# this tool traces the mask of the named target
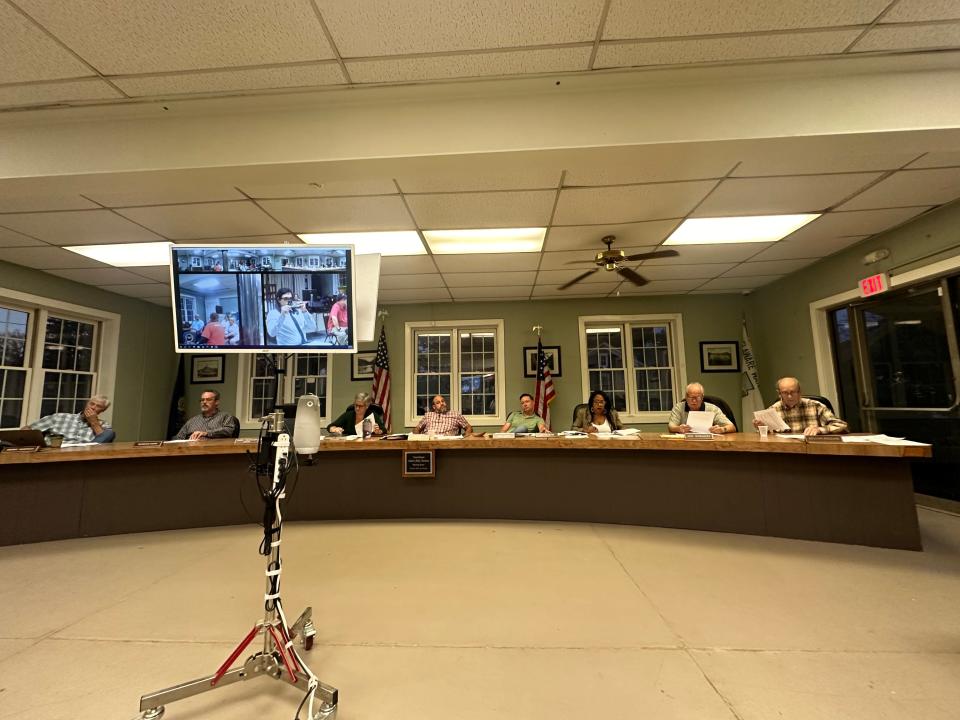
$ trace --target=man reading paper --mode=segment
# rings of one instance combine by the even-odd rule
[[[818,401],[802,397],[799,381],[792,377],[784,377],[777,381],[777,390],[780,400],[772,405],[769,410],[774,411],[789,427],[789,432],[803,435],[834,434],[846,433],[848,428],[847,423],[836,417],[830,409]],[[764,424],[759,419],[753,419],[754,428]]]

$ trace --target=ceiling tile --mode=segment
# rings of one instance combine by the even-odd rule
[[[824,175],[833,173],[886,171],[900,169],[924,151],[920,139],[912,141],[911,133],[877,133],[860,135],[831,135],[762,139],[738,144],[739,163],[732,173],[732,177],[750,177],[780,175]]]
[[[809,0],[805,2],[783,2],[779,0],[758,0],[737,3],[735,9],[724,3],[706,2],[679,4],[669,0],[612,0],[602,39],[619,38],[651,38],[809,28],[822,28],[869,23],[889,4],[889,0],[860,0],[852,3],[833,0]]]
[[[451,297],[449,293],[445,288],[439,287],[434,288],[402,289],[381,290],[378,299],[379,303],[400,303],[423,302],[450,301]]]
[[[0,107],[15,107],[37,105],[51,105],[108,99],[119,99],[125,96],[102,80],[96,80],[81,80],[36,84],[0,86]]]
[[[398,289],[442,287],[443,285],[442,279],[440,273],[434,273],[399,275],[388,275],[380,277],[379,286],[380,290],[387,290]]]
[[[704,245],[687,245],[674,247],[678,252],[680,257],[670,257],[643,261],[641,266],[645,272],[648,267],[656,265],[693,265],[707,263],[732,263],[744,261],[768,247],[774,243],[732,243],[728,244]]]
[[[441,273],[499,272],[508,271],[531,271],[536,270],[540,260],[540,253],[512,253],[508,254],[434,255],[433,257]]]
[[[875,234],[900,224],[928,210],[928,206],[915,207],[893,208],[859,211],[836,211],[825,214],[787,237],[786,240],[823,238],[846,236]]]
[[[543,253],[543,260],[540,265],[540,270],[570,269],[584,271],[591,268],[597,252],[606,249],[602,246],[596,249],[592,248],[586,250],[564,251]],[[649,252],[656,248],[649,246],[631,246],[623,247],[615,244],[614,250],[621,250],[627,255]]]
[[[621,146],[597,148],[581,148],[570,153],[566,166],[565,187],[581,187],[665,182],[687,180],[699,180],[724,177],[739,162],[741,150],[732,144],[712,143],[680,143],[659,145]]]
[[[529,297],[532,289],[532,284],[513,286],[460,287],[450,288],[450,292],[453,298],[457,300],[499,298],[521,298],[525,299]]]
[[[172,307],[172,299],[170,295],[163,297],[149,298],[145,298],[145,301],[154,304],[168,307]]]
[[[119,268],[90,268],[88,269],[49,269],[45,271],[77,282],[95,286],[133,284],[143,284],[143,278]]]
[[[44,246],[42,247],[26,247],[0,248],[0,260],[43,270],[48,270],[52,268],[105,268],[105,265],[81,255],[58,247]]]
[[[151,187],[137,188],[129,187],[113,190],[97,190],[83,193],[88,197],[104,206],[114,208],[137,206],[166,205],[189,203],[214,202],[245,199],[242,193],[232,187],[225,185],[214,185],[198,183],[191,183],[178,179],[177,181]]]
[[[784,240],[777,243],[772,247],[758,254],[750,259],[758,262],[762,261],[785,260],[805,258],[821,259],[860,242],[870,236],[865,235],[861,236],[817,237]]]
[[[751,261],[740,264],[724,274],[724,277],[747,277],[767,275],[784,275],[793,273],[815,262],[817,259],[797,259],[793,260],[785,259],[784,260],[758,261]]]
[[[3,41],[0,45],[0,83],[12,83],[80,77],[94,75],[92,70],[23,15],[4,2],[0,7],[0,26],[3,30]]]
[[[248,235],[274,233],[281,233],[285,230],[251,201],[204,203],[184,205],[171,205],[122,209],[117,212],[141,224],[170,239],[215,238],[233,235]]]
[[[840,206],[839,210],[856,210],[923,205],[937,205],[950,202],[960,197],[960,167],[950,168],[907,170],[897,172]]]
[[[88,210],[44,213],[6,214],[0,220],[2,225],[48,242],[60,245],[124,243],[133,242],[162,242],[163,238],[107,210]]]
[[[615,236],[614,248],[619,249],[621,245],[635,247],[647,246],[651,249],[666,239],[679,223],[679,219],[625,224],[619,224],[584,226],[554,226],[549,229],[544,246],[545,251],[584,250],[604,251],[605,245],[600,241],[607,235]]]
[[[316,183],[264,184],[243,184],[238,188],[250,197],[259,199],[303,198],[397,194],[396,186],[391,179],[380,178],[364,180],[345,180],[325,181],[318,178]]]
[[[554,297],[560,299],[572,299],[588,297],[604,297],[617,288],[621,282],[607,282],[601,283],[582,284],[574,286],[566,290],[559,290],[556,285],[543,285],[539,284],[533,288],[532,297]]]
[[[422,172],[401,172],[396,179],[403,193],[429,193],[528,190],[554,189],[558,186],[561,172],[547,166],[540,167],[533,163],[522,167],[509,166],[496,169],[465,172],[461,169],[432,169]]]
[[[751,290],[763,286],[780,279],[783,275],[766,275],[764,276],[742,277],[729,277],[719,278],[708,281],[699,287],[698,290]]]
[[[333,55],[311,3],[298,0],[274,0],[268,3],[210,0],[200,3],[186,1],[148,0],[132,3],[125,0],[102,0],[52,4],[46,0],[17,0],[17,4],[102,73],[112,75],[257,65],[331,59]]]
[[[853,53],[887,50],[952,49],[960,47],[960,21],[933,25],[907,26],[877,26],[866,34],[853,48]]]
[[[768,35],[761,35],[683,40],[605,43],[601,45],[594,63],[594,68],[632,67],[771,58],[799,57],[841,53],[860,33],[861,29],[852,29]]]
[[[674,292],[684,292],[698,288],[704,284],[706,280],[702,279],[695,279],[653,280],[647,284],[642,286],[637,286],[629,282],[623,282],[619,289],[620,293],[625,295]]]
[[[302,245],[304,244],[298,236],[293,234],[268,234],[264,235],[242,236],[217,237],[204,239],[199,241],[187,239],[173,241],[177,244],[197,244],[199,243],[215,245],[263,245],[286,244]]]
[[[955,0],[901,0],[879,21],[883,23],[889,23],[934,20],[960,19],[960,7]]]
[[[425,229],[500,228],[542,227],[548,224],[556,193],[552,191],[518,191],[511,192],[461,193],[407,196],[407,201],[419,227]]]
[[[381,277],[389,275],[401,274],[432,273],[437,272],[437,268],[431,256],[381,256]]]
[[[161,283],[169,284],[171,279],[170,266],[139,266],[137,267],[128,267],[124,269],[139,276]]]
[[[101,289],[123,295],[139,299],[162,297],[169,297],[171,294],[170,286],[159,283],[143,283],[141,284],[107,284],[100,286]]]
[[[509,286],[532,285],[537,277],[537,272],[532,271],[523,271],[456,273],[444,273],[443,278],[449,288],[471,287],[475,288],[493,286]]]
[[[233,70],[116,78],[112,80],[124,92],[132,97],[157,96],[172,96],[181,94],[230,92],[280,88],[298,88],[346,84],[345,79],[339,65],[335,63],[314,64]]]
[[[721,275],[737,265],[734,263],[707,263],[691,265],[680,264],[660,265],[653,265],[644,263],[634,269],[640,274],[649,280],[710,279]]]
[[[538,285],[545,285],[558,286],[570,281],[589,270],[596,271],[579,282],[583,284],[605,284],[619,280],[619,276],[612,271],[584,266],[575,268],[548,270],[541,270],[537,275],[536,281]]]
[[[725,289],[721,290],[693,290],[686,294],[691,295],[736,295],[743,294],[743,290],[737,289]]]
[[[441,9],[433,0],[380,0],[375,4],[342,2],[338,0],[317,0],[317,4],[341,54],[345,58],[546,45],[594,41],[603,8],[603,0],[566,0],[560,13],[552,0],[527,0],[520,4],[511,0],[487,0],[481,4],[470,0],[445,0]]]
[[[98,205],[78,195],[41,195],[21,196],[10,194],[0,195],[0,213],[8,213],[35,212],[63,210],[96,209]],[[3,217],[0,215],[0,224],[2,224]]]
[[[561,192],[553,223],[560,225],[576,225],[610,223],[624,223],[645,220],[652,220],[685,217],[716,184],[711,181],[698,181],[602,188],[565,188]]]
[[[396,196],[371,196],[369,197],[327,198],[261,201],[260,205],[271,215],[276,218],[293,232],[308,233],[351,231],[379,231],[416,229],[400,197]]]
[[[922,168],[951,167],[960,167],[960,150],[956,151],[930,152],[909,165],[909,169]]]
[[[0,247],[16,247],[39,246],[47,246],[46,243],[6,228],[0,227]],[[2,223],[3,218],[0,216],[0,223]]]
[[[560,72],[587,71],[592,48],[586,47],[556,48],[441,56],[413,57],[350,61],[346,63],[351,80],[355,83],[387,83],[474,77],[493,77]]]
[[[732,178],[722,181],[720,185],[693,213],[693,217],[701,217],[822,212],[856,192],[872,181],[880,177],[879,173],[844,174],[757,178],[753,179]]]

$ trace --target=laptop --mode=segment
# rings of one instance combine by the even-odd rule
[[[38,446],[45,447],[44,433],[39,430],[29,429],[24,430],[18,429],[12,429],[10,430],[0,430],[0,446],[10,445],[20,447]]]

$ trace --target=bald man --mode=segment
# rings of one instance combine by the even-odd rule
[[[694,382],[687,385],[685,391],[685,399],[673,407],[668,424],[671,433],[688,433],[693,430],[687,422],[689,411],[702,411],[714,413],[710,433],[721,434],[736,432],[736,427],[725,415],[718,406],[704,401],[704,389],[702,384]]]
[[[848,429],[847,423],[836,417],[830,409],[818,401],[802,397],[798,378],[784,377],[777,381],[777,390],[780,400],[770,407],[790,426],[789,433],[808,435],[829,434],[839,434],[846,433]],[[758,428],[762,423],[755,419],[752,424]]]

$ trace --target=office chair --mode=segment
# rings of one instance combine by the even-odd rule
[[[738,431],[735,417],[728,403],[723,399],[717,396],[713,396],[705,395],[703,399],[705,403],[708,402],[717,406],[730,421]]]
[[[238,438],[240,434],[240,424],[239,419],[235,416],[231,416],[234,422],[234,430],[232,434],[232,438]]]
[[[580,410],[588,407],[587,403],[581,403],[574,406],[573,413],[571,421],[571,428],[576,421],[578,413]]]
[[[830,400],[823,396],[803,394],[803,398],[804,397],[808,399],[817,401],[821,403],[827,407],[831,412],[835,412],[834,408]]]

